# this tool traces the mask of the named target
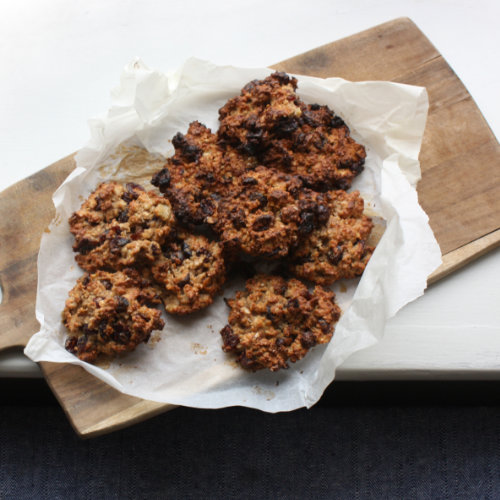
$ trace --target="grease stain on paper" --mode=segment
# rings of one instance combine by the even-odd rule
[[[191,345],[192,350],[193,348],[194,354],[206,355],[207,353],[207,347],[200,344],[196,342],[192,342]]]
[[[252,392],[256,393],[255,394],[264,396],[268,402],[269,401],[272,400],[275,396],[275,392],[268,390],[266,390],[257,385],[252,388]]]
[[[135,182],[149,189],[153,187],[149,185],[152,176],[165,165],[166,158],[158,153],[151,153],[146,149],[137,145],[125,142],[119,145],[113,153],[98,167],[98,171],[101,177],[108,179],[112,178],[124,182]]]

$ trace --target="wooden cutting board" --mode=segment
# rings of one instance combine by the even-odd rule
[[[430,218],[430,223],[443,252],[443,265],[428,281],[435,281],[498,245],[500,241],[500,147],[470,95],[441,55],[409,19],[401,18],[313,50],[278,64],[274,68],[292,73],[325,77],[336,76],[355,81],[368,80],[387,80],[426,87],[429,93],[430,109],[420,157],[423,176],[418,188],[420,202]],[[34,315],[37,278],[36,262],[40,238],[53,216],[52,194],[75,166],[73,156],[69,156],[0,193],[0,282],[3,288],[3,302],[0,306],[0,349],[25,346],[31,335],[40,329]],[[94,436],[126,426],[170,409],[172,405],[160,404],[123,395],[78,367],[44,362],[41,366],[43,373],[78,434],[84,437]]]

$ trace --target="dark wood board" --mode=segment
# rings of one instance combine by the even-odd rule
[[[401,18],[305,53],[273,66],[286,72],[324,77],[336,76],[355,81],[370,80],[387,80],[426,87],[429,93],[430,109],[420,157],[423,176],[418,186],[419,200],[427,213],[443,254],[443,265],[430,277],[429,282],[435,281],[500,244],[500,147],[469,93],[437,50],[409,19]],[[40,238],[53,216],[52,194],[75,166],[73,156],[68,156],[0,193],[0,280],[3,290],[3,301],[0,307],[0,349],[24,346],[39,327],[34,315],[37,275],[36,262]],[[43,373],[78,434],[84,437],[94,436],[126,426],[172,408],[172,406],[139,399],[121,394],[78,367],[53,363],[41,363]]]

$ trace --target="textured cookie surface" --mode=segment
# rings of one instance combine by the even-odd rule
[[[297,80],[283,73],[275,73],[264,79],[252,81],[243,88],[240,95],[229,100],[219,111],[220,125],[218,136],[222,141],[232,145],[242,152],[255,157],[259,163],[292,174],[299,175],[307,186],[320,191],[337,188],[344,189],[349,188],[355,176],[362,171],[366,155],[365,148],[351,137],[349,129],[342,119],[326,106],[315,104],[304,104],[296,94]]]
[[[152,267],[152,276],[159,289],[166,311],[171,314],[187,314],[206,307],[212,303],[214,297],[220,290],[225,280],[225,266],[222,254],[222,246],[217,242],[212,242],[202,235],[190,234],[184,231],[180,231],[175,239],[169,243],[157,259]]]
[[[331,111],[327,106],[301,104],[302,112],[298,127],[289,134],[281,138],[277,137],[272,140],[263,151],[259,159],[263,164],[300,176],[306,186],[322,191],[336,188],[345,189],[349,188],[354,178],[363,170],[366,153],[364,147],[356,142],[350,135],[349,129],[342,120]]]
[[[293,362],[302,359],[313,346],[329,342],[334,330],[334,324],[338,321],[341,311],[334,301],[335,297],[334,293],[318,285],[311,294],[303,283],[294,279],[286,280],[282,277],[269,275],[258,275],[247,281],[245,290],[237,292],[235,298],[227,300],[230,310],[228,324],[221,331],[224,351],[236,354],[238,362],[244,367],[254,371],[265,368],[274,371],[288,367],[288,361]]]
[[[321,212],[315,194],[304,188],[299,178],[260,166],[251,172],[247,172],[241,180],[241,189],[228,199],[224,199],[220,202],[214,227],[221,240],[228,250],[241,251],[253,256],[258,256],[275,259],[287,255],[291,247],[296,244],[300,236],[311,231],[317,221],[317,214]]]
[[[91,272],[101,269],[116,270],[153,261],[160,252],[160,247],[172,231],[174,224],[174,218],[169,201],[153,192],[146,192],[142,187],[131,183],[124,185],[114,182],[101,183],[97,188],[74,214],[69,219],[70,230],[75,238],[73,249],[78,253],[76,260],[80,267]]]
[[[215,213],[219,199],[232,192],[234,184],[244,172],[256,166],[255,159],[238,153],[232,146],[219,143],[216,135],[198,121],[191,123],[186,134],[178,133],[172,140],[175,150],[175,155],[168,159],[165,167],[153,177],[152,182],[170,200],[177,219],[183,224],[202,224]]]
[[[217,134],[222,141],[232,145],[248,155],[258,156],[271,140],[288,134],[297,128],[302,111],[300,107],[298,97],[295,93],[297,86],[297,79],[280,72],[276,72],[264,79],[251,81],[243,88],[240,95],[229,100],[219,111],[220,126]]]
[[[289,257],[289,269],[295,275],[322,285],[329,285],[340,279],[360,276],[364,270],[374,249],[365,243],[368,238],[373,227],[371,219],[363,215],[364,205],[363,200],[357,191],[350,193],[340,190],[324,193],[320,195],[331,212],[325,225],[318,226],[302,239],[300,243],[291,253]]]
[[[242,180],[242,188],[232,197],[221,201],[217,215],[215,228],[224,244],[231,247],[255,256],[280,257],[286,254],[290,246],[298,239],[298,225],[300,221],[298,205],[295,197],[302,186],[300,179],[274,172],[264,167],[258,167],[255,171],[247,174]]]
[[[92,274],[86,274],[79,279],[74,288],[70,291],[62,317],[69,334],[65,344],[66,349],[84,361],[93,362],[100,354],[115,355],[134,350],[142,342],[147,342],[152,331],[162,329],[164,325],[160,311],[153,306],[161,302],[155,289],[134,270],[127,269],[123,271],[114,272],[98,271]]]

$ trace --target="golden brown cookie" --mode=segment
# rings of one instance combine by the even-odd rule
[[[348,189],[354,178],[363,170],[366,153],[364,147],[350,137],[350,131],[341,118],[335,115],[327,106],[301,104],[302,112],[298,127],[289,134],[283,137],[275,137],[261,152],[259,159],[264,165],[282,170],[288,173],[300,176],[305,185],[313,189],[323,191],[329,189]]]
[[[283,277],[260,274],[247,281],[245,290],[236,292],[236,298],[227,300],[230,310],[228,324],[220,331],[223,341],[223,351],[237,354],[237,359],[241,366],[254,371],[265,368],[274,371],[288,367],[288,361],[294,362],[303,358],[314,345],[328,343],[333,335],[334,327],[341,314],[340,308],[334,302],[335,294],[318,285],[311,294],[305,285],[296,279],[285,280]]]
[[[262,80],[252,81],[243,88],[240,95],[229,100],[219,111],[220,127],[217,133],[222,142],[232,145],[244,154],[254,156],[260,164],[292,174],[300,176],[306,186],[316,190],[341,189],[349,188],[355,176],[363,170],[366,153],[364,147],[351,138],[349,129],[342,119],[326,106],[317,104],[304,104],[296,94],[297,80],[285,74],[277,72]]]
[[[216,212],[218,202],[222,197],[226,197],[232,191],[233,186],[244,172],[256,166],[256,159],[239,154],[233,147],[218,142],[217,136],[201,123],[196,121],[191,123],[186,134],[178,133],[172,140],[175,150],[175,155],[168,159],[165,167],[154,176],[151,182],[170,200],[177,219],[184,224],[202,224]]]
[[[318,226],[300,241],[299,245],[291,251],[289,258],[289,270],[298,277],[309,280],[322,285],[329,285],[342,278],[353,278],[362,274],[374,249],[366,244],[368,238],[373,227],[371,219],[363,214],[364,202],[357,191],[350,193],[340,190],[321,194],[324,201],[328,206],[330,213],[327,223],[322,226]]]
[[[156,290],[133,269],[115,272],[98,271],[92,274],[87,273],[78,280],[74,288],[70,291],[62,317],[69,334],[65,344],[66,349],[82,360],[88,362],[94,361],[100,354],[115,355],[134,350],[142,342],[147,342],[152,331],[162,329],[164,325],[160,311],[152,306],[161,302]]]
[[[221,199],[214,220],[214,229],[229,252],[241,251],[253,256],[259,256],[269,258],[277,258],[285,256],[298,239],[306,213],[310,212],[310,205],[304,208],[299,200],[299,196],[302,189],[302,183],[298,177],[287,175],[265,167],[257,167],[254,171],[248,172],[241,178],[240,189],[231,198]]]
[[[300,117],[302,113],[298,97],[295,93],[297,86],[297,80],[281,72],[276,72],[262,80],[255,80],[247,84],[242,90],[240,95],[229,100],[219,111],[220,126],[218,132],[218,136],[222,141],[235,147],[247,155],[258,156],[269,141],[289,134],[298,127]]]
[[[212,303],[214,297],[220,290],[225,280],[225,266],[222,254],[222,246],[217,242],[211,241],[202,235],[191,234],[185,231],[179,231],[176,238],[166,246],[151,268],[152,276],[159,289],[166,311],[171,314],[181,315],[190,313],[206,307]]]
[[[146,192],[141,186],[131,183],[124,185],[114,182],[101,183],[97,188],[74,214],[69,219],[70,230],[75,238],[73,249],[77,252],[76,261],[84,269],[92,273],[98,269],[116,270],[152,262],[161,251],[161,246],[172,232],[175,220],[169,201],[153,192]]]

